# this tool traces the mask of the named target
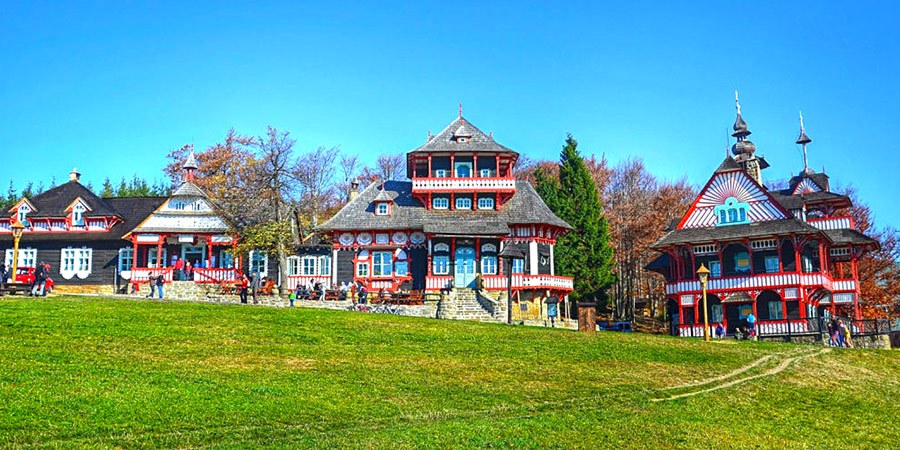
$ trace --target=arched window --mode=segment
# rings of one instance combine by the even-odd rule
[[[748,216],[749,204],[739,202],[735,197],[730,197],[725,200],[724,204],[716,206],[714,209],[714,213],[718,219],[717,226],[748,223]]]

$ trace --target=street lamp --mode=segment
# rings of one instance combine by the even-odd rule
[[[13,219],[13,223],[11,224],[11,228],[14,240],[14,252],[13,256],[12,279],[12,283],[16,282],[17,267],[18,259],[18,252],[19,242],[25,228],[25,227],[18,219]]]
[[[525,260],[525,254],[516,247],[508,243],[499,254],[498,256],[504,260],[505,262],[508,261],[507,266],[507,323],[511,325],[512,321],[511,315],[512,305],[511,297],[512,291],[512,273],[514,260],[520,259]]]
[[[710,273],[710,270],[706,268],[704,264],[701,263],[701,265],[697,272],[701,285],[702,290],[703,304],[704,330],[704,340],[708,342],[709,340],[709,331],[708,318],[707,299],[706,288],[708,277]]]

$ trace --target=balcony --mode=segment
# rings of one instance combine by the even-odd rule
[[[506,192],[515,193],[515,178],[479,178],[473,177],[471,178],[412,178],[412,187],[413,193],[426,192]]]
[[[781,288],[785,287],[808,286],[821,286],[833,292],[833,282],[829,275],[818,273],[789,273],[785,274],[765,274],[750,276],[719,278],[710,278],[707,284],[707,291],[720,291]],[[668,296],[682,293],[701,293],[701,286],[699,280],[689,280],[670,283],[666,284],[665,292]]]
[[[512,285],[513,289],[539,289],[560,290],[573,291],[573,279],[569,277],[550,275],[525,275],[517,274],[512,277]],[[507,287],[507,275],[487,275],[482,278],[485,290],[505,290]],[[436,290],[445,289],[453,284],[453,276],[428,276],[426,284],[426,290]]]
[[[823,230],[851,229],[855,229],[855,225],[852,218],[848,216],[840,217],[814,219],[808,220],[809,224],[818,229]]]

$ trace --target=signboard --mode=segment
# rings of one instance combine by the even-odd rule
[[[159,235],[155,234],[137,234],[136,241],[140,243],[159,243]]]
[[[194,236],[192,235],[179,235],[178,238],[178,242],[181,243],[188,243],[192,244],[194,241]]]

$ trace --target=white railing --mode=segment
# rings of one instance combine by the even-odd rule
[[[833,283],[833,291],[855,291],[857,285],[855,280],[834,280]]]
[[[287,278],[289,290],[294,290],[299,285],[301,286],[308,285],[312,286],[317,282],[324,284],[326,289],[331,289],[331,277],[326,275],[324,276],[288,276]]]
[[[822,286],[832,291],[832,282],[829,276],[822,274],[805,274],[791,273],[789,274],[770,274],[740,277],[710,278],[707,284],[707,291],[755,289],[782,288],[780,287],[801,285],[808,286]],[[701,286],[699,280],[689,280],[666,284],[666,294],[672,295],[684,292],[701,292]]]
[[[148,282],[151,275],[152,276],[157,277],[162,274],[166,283],[172,282],[173,278],[173,268],[132,268],[131,273],[131,283],[141,283]]]
[[[788,322],[784,320],[778,321],[758,322],[758,335],[777,334],[788,334]],[[809,332],[809,322],[805,320],[792,321],[790,323],[790,333],[798,334]]]
[[[515,178],[413,178],[413,191],[449,191],[458,190],[471,191],[475,190],[498,191],[515,191]]]
[[[811,225],[821,230],[853,229],[855,228],[852,218],[848,216],[840,217],[816,219],[812,219],[807,222]]]
[[[437,290],[446,289],[452,287],[452,283],[453,277],[449,276],[430,276],[426,278],[426,290]]]
[[[197,283],[210,283],[233,282],[238,281],[238,273],[236,269],[230,268],[193,268],[193,281]]]

